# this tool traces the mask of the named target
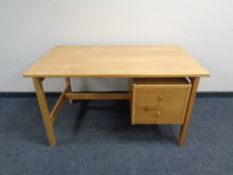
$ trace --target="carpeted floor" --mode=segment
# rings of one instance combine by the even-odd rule
[[[229,175],[233,174],[233,98],[221,97],[199,97],[196,102],[187,140],[185,146],[181,148],[177,147],[176,142],[178,136],[179,126],[130,126],[129,106],[126,101],[81,101],[69,106],[67,102],[59,114],[55,127],[57,142],[57,147],[48,147],[48,144],[37,103],[36,97],[0,97],[0,175],[11,175],[15,174],[32,175],[40,174],[47,175],[60,175],[69,174],[88,175],[111,174],[122,175],[152,174],[165,175],[173,174],[182,175],[198,175],[202,174],[209,175],[218,175],[222,174]],[[51,105],[55,102],[56,97],[48,97]]]

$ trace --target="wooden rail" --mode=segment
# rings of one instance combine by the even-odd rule
[[[65,93],[65,95],[68,99],[77,100],[123,100],[130,99],[130,95],[127,91],[127,93],[103,93],[99,92],[93,93],[88,93],[79,92],[75,93]]]

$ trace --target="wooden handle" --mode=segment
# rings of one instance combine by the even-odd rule
[[[161,94],[158,98],[160,99],[158,100],[163,100],[164,98],[163,94],[162,96]]]
[[[158,117],[162,116],[161,115],[161,114],[158,110],[156,113],[157,118]]]

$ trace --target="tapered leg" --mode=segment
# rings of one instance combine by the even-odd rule
[[[196,78],[191,78],[192,86],[191,92],[187,108],[186,113],[184,124],[181,127],[178,143],[179,147],[180,146],[184,145],[187,134],[190,121],[190,120],[192,113],[193,106],[196,98],[196,94],[199,82],[200,77],[194,77]]]
[[[65,78],[66,84],[68,88],[67,87],[67,92],[72,92],[72,90],[70,78]],[[69,103],[72,104],[73,102],[73,100],[71,99],[69,99]]]
[[[54,146],[56,144],[56,140],[52,124],[52,122],[49,115],[48,107],[44,91],[43,87],[42,82],[43,79],[37,78],[33,78],[33,81],[35,88],[38,100],[38,101],[42,116],[44,125],[46,130],[47,135],[50,146]]]

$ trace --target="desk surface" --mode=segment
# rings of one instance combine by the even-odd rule
[[[189,54],[182,48],[176,45],[153,45],[143,46],[137,45],[135,46],[57,46],[50,50],[47,54],[28,69],[23,75],[26,77],[104,77],[117,77],[121,78],[128,77],[194,77],[209,76],[208,71],[204,68]]]

